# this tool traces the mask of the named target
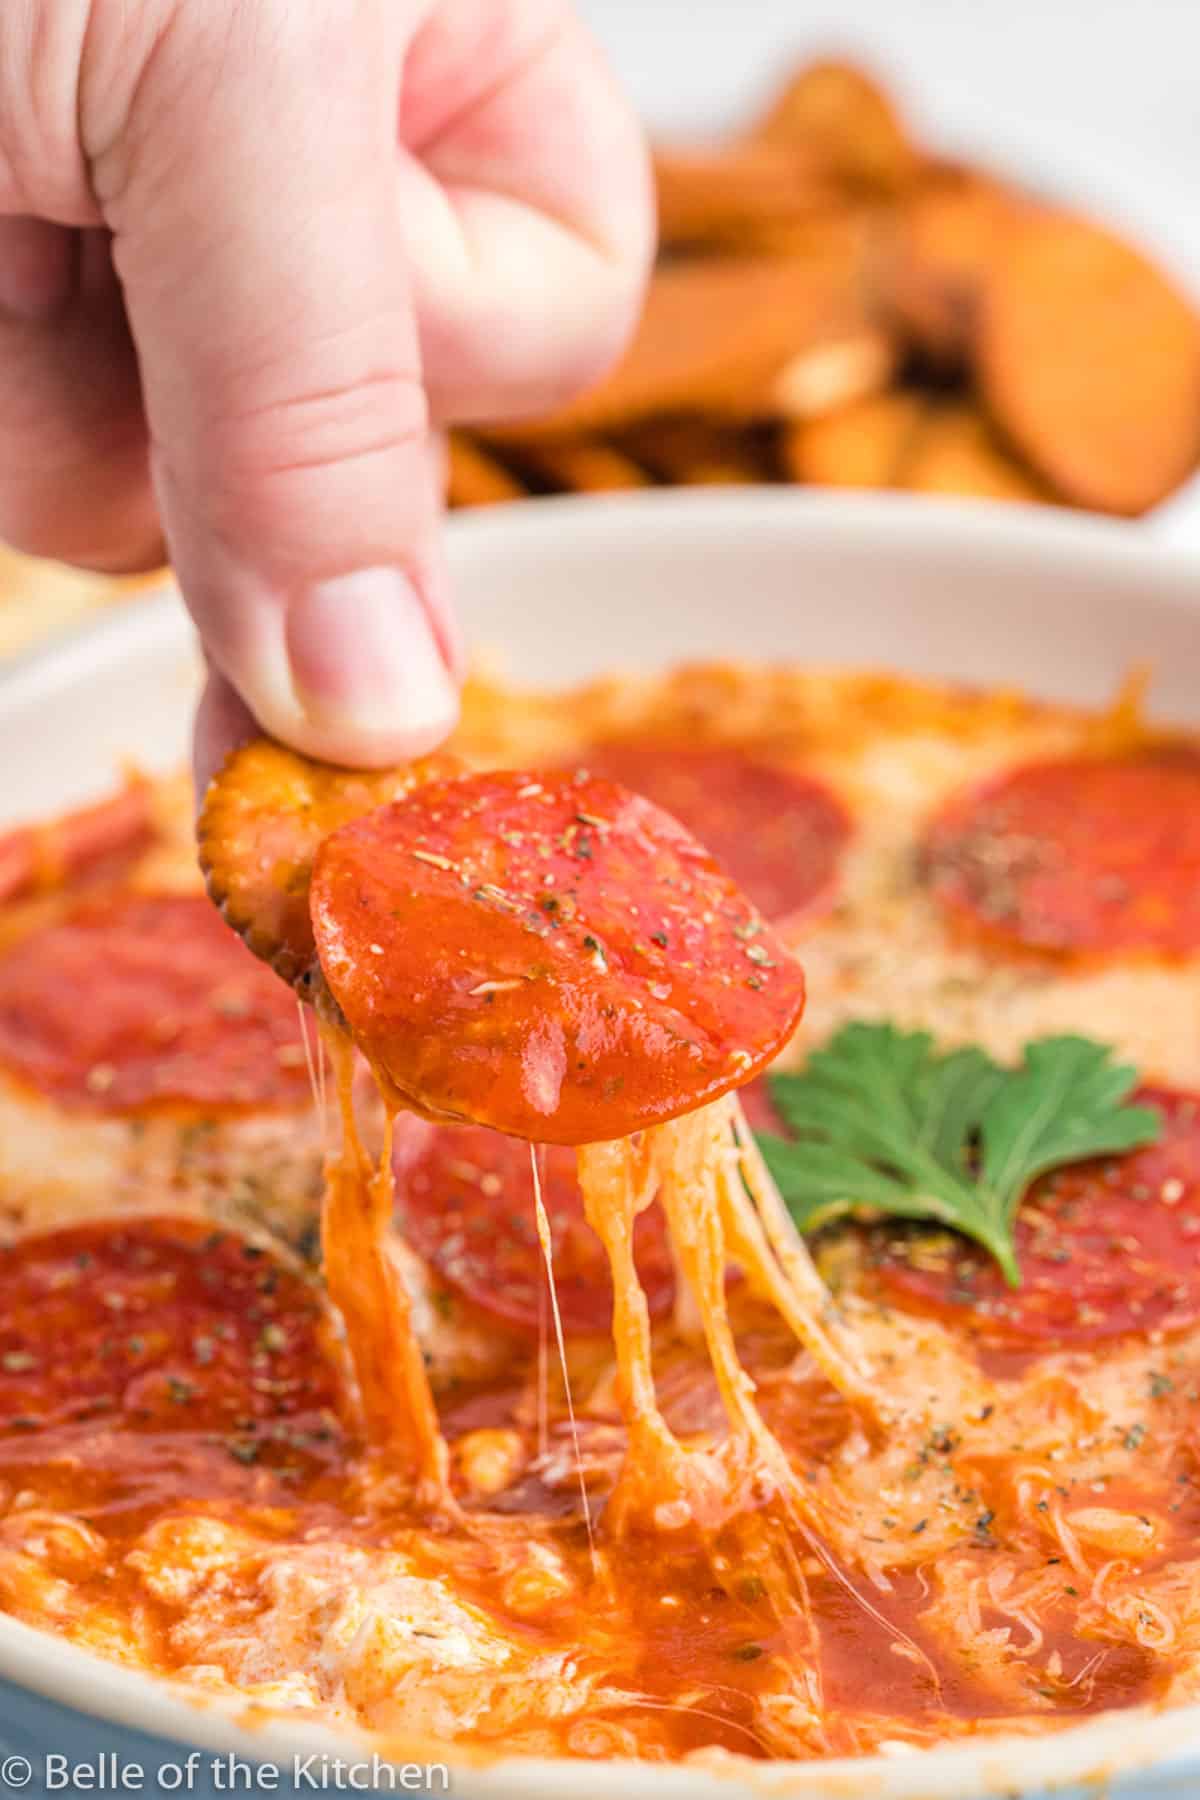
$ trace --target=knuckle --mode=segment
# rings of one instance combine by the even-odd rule
[[[77,121],[72,101],[75,90],[74,73],[82,53],[86,22],[79,7],[17,7],[0,5],[0,204],[4,209],[47,213],[56,208],[71,213],[86,212],[87,174],[77,141]]]
[[[240,477],[252,479],[362,461],[403,449],[423,440],[428,425],[423,388],[416,370],[387,363],[350,376],[337,377],[330,385],[315,384],[228,412],[220,434],[227,439],[225,453]]]
[[[354,96],[377,80],[379,59],[370,53],[382,38],[379,20],[387,15],[381,0],[197,0],[90,0],[90,19],[80,63],[78,127],[93,186],[105,213],[135,222],[149,195],[191,176],[200,142],[217,155],[230,120],[266,113],[293,123],[303,116],[300,102],[319,90],[326,96]]]
[[[327,386],[317,383],[223,412],[200,429],[196,466],[185,471],[171,466],[169,446],[156,445],[156,460],[172,488],[200,496],[209,530],[228,543],[255,540],[265,560],[291,559],[311,564],[315,545],[345,545],[350,536],[367,551],[373,544],[385,549],[394,541],[406,491],[413,487],[413,466],[427,439],[428,421],[424,390],[414,369],[384,364]]]

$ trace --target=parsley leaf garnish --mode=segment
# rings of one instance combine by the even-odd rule
[[[1019,1203],[1034,1179],[1054,1168],[1086,1157],[1124,1152],[1158,1140],[1162,1122],[1155,1110],[1125,1103],[1138,1077],[1133,1069],[1113,1062],[1111,1048],[1077,1036],[1048,1037],[1028,1043],[1018,1067],[1002,1067],[976,1047],[938,1052],[929,1033],[903,1033],[889,1024],[850,1023],[811,1056],[803,1071],[770,1078],[771,1098],[796,1140],[761,1134],[757,1143],[798,1227],[807,1232],[849,1211],[866,1208],[891,1216],[938,1222],[975,1240],[994,1256],[1012,1287],[1020,1282],[1012,1234]]]

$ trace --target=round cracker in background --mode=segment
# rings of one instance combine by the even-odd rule
[[[904,447],[891,484],[904,491],[933,495],[982,498],[1023,503],[1052,503],[1053,497],[1042,482],[1016,459],[973,400],[934,400],[925,407]]]
[[[448,506],[454,509],[472,506],[499,504],[525,497],[527,490],[517,476],[499,459],[463,431],[452,431],[448,435],[446,497]]]
[[[845,401],[888,381],[895,358],[891,341],[875,322],[869,289],[870,242],[854,223],[822,235],[821,243],[805,256],[704,258],[669,263],[658,270],[650,286],[639,327],[623,359],[605,380],[543,419],[488,430],[488,443],[501,447],[547,437],[620,434],[633,425],[668,413],[694,412],[725,420],[774,418],[801,404],[811,409],[815,386],[824,405]]]
[[[977,171],[940,164],[906,195],[894,215],[889,239],[877,269],[884,310],[912,347],[936,367],[961,368],[968,360],[984,290],[996,261],[1004,256],[1007,237],[1034,207],[1024,196]]]
[[[838,185],[803,147],[749,140],[716,146],[658,145],[652,152],[661,250],[669,253],[703,251],[745,252],[772,246],[777,236],[815,219],[819,221],[830,209],[846,202]]]
[[[577,438],[535,440],[521,450],[520,459],[522,469],[529,469],[550,491],[598,494],[634,491],[654,485],[653,475],[623,449],[600,438],[581,436]]]
[[[908,442],[920,424],[924,406],[921,394],[905,389],[894,389],[862,399],[821,417],[793,422],[786,426],[779,442],[783,468],[791,480],[825,486],[860,488],[891,488],[900,470]]]
[[[922,160],[892,99],[865,70],[842,60],[819,60],[800,69],[788,80],[749,135],[751,141],[807,151],[816,167],[852,190],[889,195],[900,192],[916,175]]]
[[[1028,217],[1011,233],[990,274],[979,317],[975,350],[980,385],[989,409],[1006,436],[1062,495],[1082,506],[1123,515],[1139,515],[1172,493],[1200,460],[1200,314],[1165,274],[1133,247],[1087,221],[1050,214]]]

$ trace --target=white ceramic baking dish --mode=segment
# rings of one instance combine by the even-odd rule
[[[994,683],[1011,681],[1059,698],[1102,700],[1133,663],[1154,668],[1153,703],[1164,716],[1200,723],[1200,565],[1180,560],[1131,528],[1042,511],[974,506],[921,507],[898,497],[832,497],[786,490],[668,493],[607,501],[556,501],[496,509],[454,522],[451,556],[470,637],[523,681],[569,681],[599,670],[718,655],[873,664]],[[464,1800],[608,1800],[619,1791],[626,1800],[818,1800],[1100,1800],[1195,1800],[1200,1791],[1200,1706],[1161,1715],[1117,1713],[1042,1740],[993,1740],[942,1751],[823,1765],[748,1765],[720,1775],[695,1769],[512,1761],[451,1772],[450,1791]],[[46,1753],[92,1764],[105,1753],[145,1773],[140,1792],[227,1793],[211,1771],[214,1754],[266,1760],[279,1772],[261,1791],[288,1793],[338,1787],[332,1765],[307,1762],[297,1774],[292,1758],[342,1754],[368,1784],[370,1748],[291,1721],[266,1724],[211,1701],[202,1704],[0,1617],[0,1790],[47,1793]],[[195,673],[190,633],[178,602],[167,594],[135,604],[0,676],[0,824],[52,811],[105,789],[123,760],[170,767],[184,756]]]

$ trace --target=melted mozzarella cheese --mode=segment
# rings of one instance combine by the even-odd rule
[[[527,1650],[482,1608],[463,1601],[450,1579],[400,1551],[336,1542],[282,1545],[216,1520],[180,1516],[164,1518],[148,1529],[127,1559],[127,1566],[155,1600],[177,1611],[168,1634],[177,1679],[204,1687],[230,1689],[276,1708],[321,1712],[322,1716],[383,1731],[443,1740],[464,1728],[500,1735],[518,1721],[578,1710],[591,1694],[592,1682],[571,1669],[566,1656]]]
[[[284,1113],[261,1112],[222,1118],[187,1112],[108,1117],[67,1111],[0,1070],[0,1231],[9,1234],[62,1226],[105,1215],[171,1211],[198,1213],[237,1227],[269,1230],[293,1246],[312,1241],[322,1190],[323,1131],[315,1110],[308,1106]]]

